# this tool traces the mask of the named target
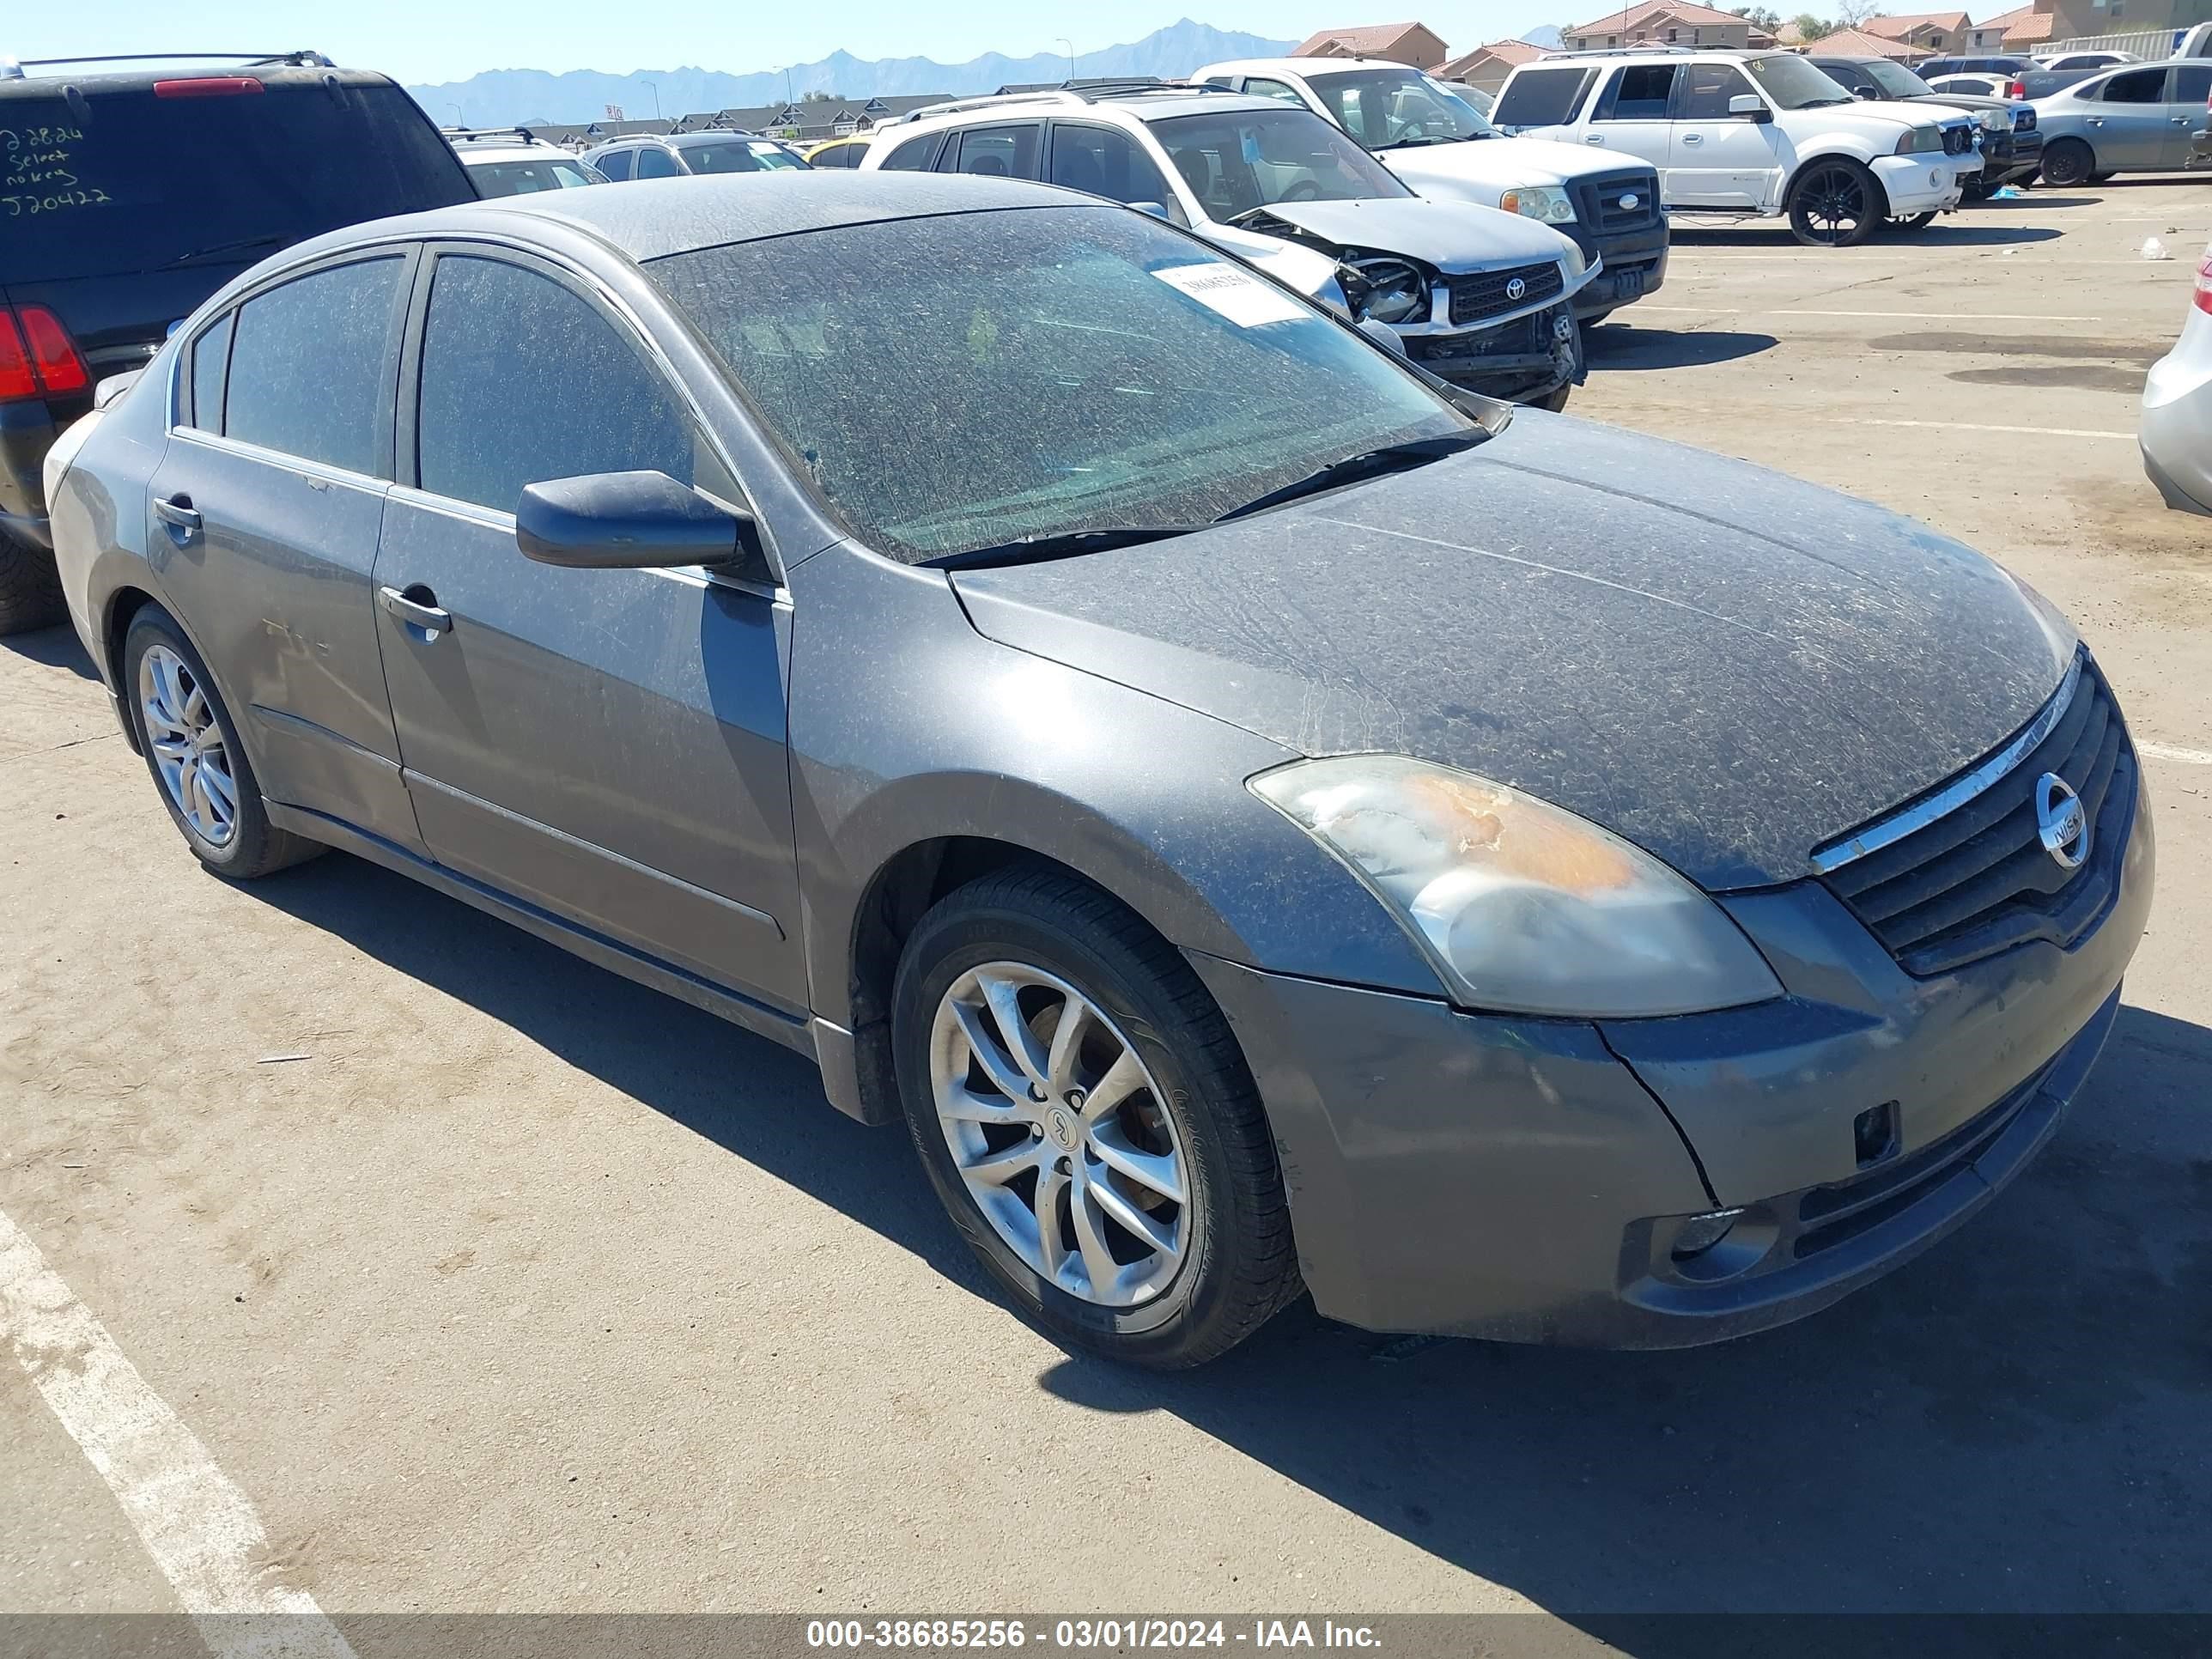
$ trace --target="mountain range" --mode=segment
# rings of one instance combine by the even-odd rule
[[[775,71],[731,73],[690,67],[618,75],[585,70],[555,73],[528,69],[485,70],[459,82],[407,88],[440,124],[491,126],[532,123],[578,123],[600,119],[613,105],[632,119],[761,106],[817,91],[845,99],[938,93],[973,94],[1010,83],[1058,81],[1068,76],[1067,58],[1054,52],[1016,58],[993,52],[953,65],[920,57],[864,60],[840,50],[817,62]],[[1208,62],[1242,57],[1282,55],[1297,44],[1203,25],[1186,19],[1136,41],[1077,55],[1074,71],[1080,76],[1152,76],[1176,78]]]

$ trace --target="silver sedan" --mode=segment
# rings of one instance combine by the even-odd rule
[[[2147,473],[2171,507],[2212,514],[2212,244],[2209,244],[2198,272],[2192,303],[2174,349],[2151,368],[2146,381],[2139,439]]]

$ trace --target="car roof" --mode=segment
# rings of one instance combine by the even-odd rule
[[[132,59],[88,58],[50,60],[56,64],[86,64],[87,70],[65,71],[34,60],[20,64],[20,74],[0,73],[0,97],[16,94],[51,97],[64,84],[92,95],[151,89],[156,82],[244,76],[260,81],[265,91],[296,92],[329,87],[379,87],[396,84],[380,71],[331,66],[317,53],[296,53],[242,61],[237,56],[218,61],[192,60],[158,55],[159,67],[125,67]],[[0,57],[0,64],[14,64],[15,61]]]
[[[581,232],[641,263],[689,251],[874,222],[1009,209],[1073,207],[1129,211],[1101,198],[1024,181],[963,175],[844,170],[783,169],[764,173],[701,175],[495,198],[356,226],[300,245],[289,252],[321,254],[360,240],[389,237],[513,234],[526,240],[540,227]]]

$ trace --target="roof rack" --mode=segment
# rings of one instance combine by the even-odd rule
[[[1679,44],[1654,44],[1618,47],[1573,49],[1548,49],[1545,55],[1548,58],[1601,58],[1649,55],[1666,53],[1689,54],[1731,50],[1719,47],[1706,48],[1686,46]]]
[[[514,137],[526,143],[544,143],[530,127],[520,125],[481,128],[441,127],[439,131],[450,141],[476,140]]]
[[[1148,94],[1234,94],[1232,89],[1212,84],[1168,81],[1154,76],[1076,78],[1058,83],[1019,84],[1003,86],[992,94],[951,100],[910,111],[885,125],[900,125],[942,115],[1022,104],[1088,105],[1108,100]]]
[[[26,79],[27,71],[64,65],[177,62],[204,60],[236,61],[249,68],[288,65],[329,68],[337,67],[328,57],[312,49],[283,52],[169,52],[78,56],[36,59],[14,59],[0,58],[0,79]]]

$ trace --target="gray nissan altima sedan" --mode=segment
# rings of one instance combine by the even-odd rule
[[[68,603],[172,820],[210,871],[242,880],[333,847],[387,866],[817,1060],[832,1103],[871,1123],[902,1117],[951,1218],[1023,1311],[1058,1338],[1146,1365],[1194,1364],[1234,1345],[1304,1289],[1325,1314],[1370,1328],[1636,1347],[1699,1343],[1768,1327],[1832,1303],[1957,1227],[2045,1142],[2105,1041],[2152,896],[2154,848],[2137,763],[2109,686],[2064,618],[1992,562],[1906,519],[1742,463],[1455,392],[1243,264],[1153,216],[1009,181],[866,173],[696,179],[515,198],[360,226],[272,257],[213,297],[48,467]]]

